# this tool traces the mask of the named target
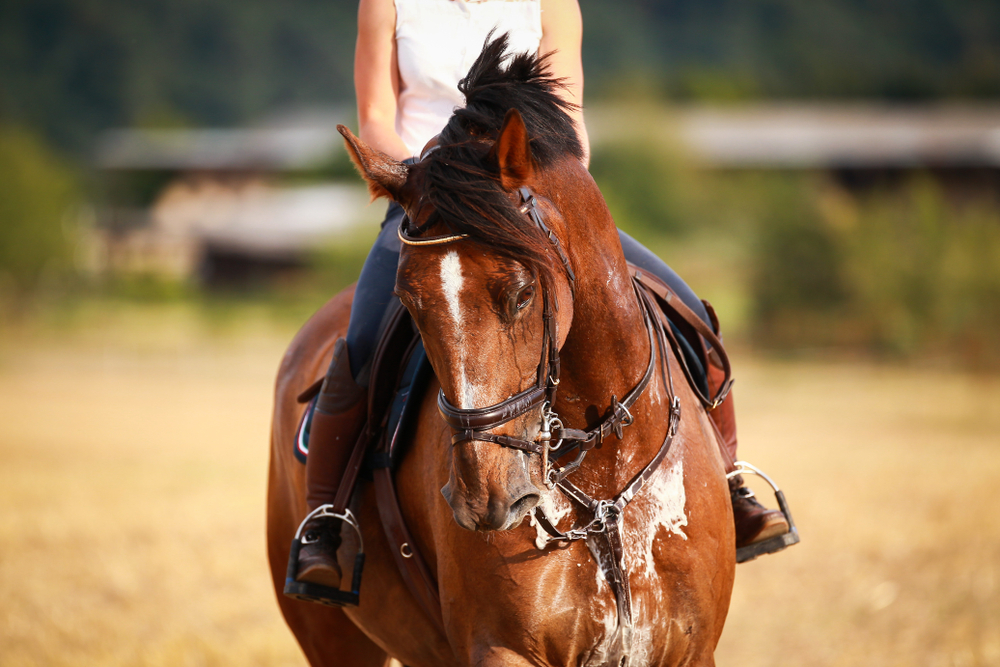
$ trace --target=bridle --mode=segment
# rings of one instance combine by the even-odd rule
[[[650,356],[646,371],[638,383],[621,401],[612,395],[610,411],[598,426],[586,431],[565,428],[553,409],[560,380],[560,367],[557,324],[555,316],[556,300],[547,285],[543,285],[543,335],[541,355],[534,385],[499,403],[485,407],[465,409],[454,406],[440,389],[438,396],[438,408],[444,420],[455,432],[452,437],[452,446],[471,441],[491,442],[495,444],[543,456],[543,478],[550,489],[579,467],[588,451],[601,443],[612,431],[621,439],[623,427],[632,424],[633,418],[629,410],[649,385],[655,369],[654,334],[651,319],[644,309],[644,317],[650,341]],[[575,289],[575,274],[558,238],[544,222],[538,209],[536,198],[527,187],[520,187],[520,209],[547,238],[563,264],[570,282],[571,289]],[[536,439],[531,441],[492,431],[540,407],[542,416],[542,427]],[[411,237],[407,231],[408,220],[403,218],[397,234],[404,244],[418,246],[447,244],[467,238],[466,233],[424,238]],[[577,448],[581,451],[575,460],[560,468],[550,467],[551,463]]]
[[[549,450],[549,440],[529,441],[511,436],[493,433],[492,430],[540,407],[551,414],[551,407],[554,403],[560,378],[560,369],[557,328],[553,298],[547,285],[542,285],[543,307],[543,336],[541,356],[534,385],[497,404],[480,408],[464,409],[456,407],[448,401],[442,389],[438,395],[438,406],[443,419],[456,431],[452,438],[452,445],[474,440],[489,442],[545,456]],[[521,212],[527,214],[540,230],[550,239],[556,239],[554,246],[567,270],[571,285],[575,284],[575,275],[558,241],[542,220],[537,210],[536,200],[528,188],[523,187],[519,189]]]
[[[633,279],[633,286],[641,306],[650,344],[649,362],[643,376],[621,401],[613,394],[605,416],[598,425],[588,430],[566,428],[554,410],[560,375],[557,322],[555,318],[556,300],[548,285],[543,284],[543,342],[535,384],[498,404],[469,409],[454,407],[441,389],[438,396],[438,408],[445,422],[455,431],[452,437],[453,447],[470,441],[488,442],[542,456],[543,479],[549,488],[556,488],[591,512],[593,518],[586,524],[562,533],[538,506],[533,515],[547,535],[539,549],[551,543],[598,539],[591,549],[604,551],[609,558],[596,558],[617,600],[618,626],[613,642],[619,656],[615,661],[620,667],[628,664],[631,644],[632,608],[628,574],[624,569],[624,552],[620,522],[623,510],[643,488],[666,457],[680,422],[680,402],[674,388],[665,329],[649,293]],[[649,386],[655,371],[658,352],[663,380],[669,390],[670,414],[666,434],[657,454],[614,498],[597,500],[593,498],[567,479],[568,475],[578,469],[587,453],[613,432],[621,440],[624,428],[634,422],[630,409]],[[560,258],[569,278],[571,289],[575,289],[575,274],[557,236],[545,224],[538,209],[536,198],[527,187],[521,187],[519,208],[547,238]],[[492,431],[538,408],[541,412],[542,425],[536,440],[530,441]],[[425,238],[411,236],[407,231],[408,219],[404,217],[397,232],[401,243],[414,246],[442,245],[469,238],[465,233]],[[552,464],[575,449],[580,450],[574,460],[560,467]]]

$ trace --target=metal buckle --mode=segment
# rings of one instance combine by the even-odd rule
[[[611,403],[612,413],[612,430],[620,441],[623,437],[623,430],[625,426],[630,426],[634,421],[634,417],[626,406],[619,401],[615,395],[612,395]],[[623,412],[625,416],[621,416]]]
[[[553,443],[552,434],[554,430],[561,430],[564,426],[560,418],[552,409],[550,401],[545,401],[542,406],[541,414],[542,422],[541,430],[536,440],[544,443],[542,466],[542,473],[544,482],[549,489],[554,489],[558,480],[552,480],[552,474],[554,470],[550,468],[549,454],[559,448],[563,442],[562,437]]]
[[[671,436],[675,436],[679,425],[681,413],[681,407],[679,397],[675,395],[671,404],[671,410],[669,426],[669,431]]]
[[[616,521],[621,513],[612,500],[600,500],[594,510],[594,519],[588,527],[588,532],[594,534],[598,534],[606,532],[609,521]]]

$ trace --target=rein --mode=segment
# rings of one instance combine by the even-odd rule
[[[664,325],[644,283],[634,277],[633,286],[641,305],[650,344],[649,362],[643,376],[621,401],[613,394],[607,415],[598,425],[588,430],[566,428],[553,409],[560,378],[557,325],[548,286],[543,285],[543,342],[535,384],[502,402],[486,407],[466,409],[455,407],[440,390],[438,397],[438,408],[444,420],[455,432],[452,438],[453,446],[469,441],[483,441],[540,455],[544,481],[550,489],[556,488],[590,512],[593,518],[584,525],[562,532],[546,517],[540,506],[535,508],[534,517],[547,535],[541,550],[550,544],[596,539],[598,548],[607,551],[610,558],[597,560],[616,598],[618,617],[617,640],[620,657],[616,662],[621,667],[629,663],[633,620],[629,577],[624,568],[624,550],[621,519],[624,509],[644,487],[665,459],[679,426],[681,411],[679,398],[675,392]],[[661,372],[669,393],[670,413],[667,431],[656,456],[612,499],[594,499],[566,478],[579,468],[587,453],[612,433],[621,440],[624,428],[634,422],[630,409],[649,386],[656,368],[657,349],[659,353]],[[549,240],[565,267],[572,290],[575,286],[575,275],[559,240],[541,218],[535,198],[527,187],[519,188],[520,209]],[[491,432],[499,427],[537,408],[541,409],[542,427],[534,441]],[[406,230],[408,220],[404,217],[398,232],[400,240],[407,245],[420,246],[450,243],[467,238],[464,234],[422,238],[410,237]],[[554,467],[553,462],[579,448],[577,458],[561,467]]]

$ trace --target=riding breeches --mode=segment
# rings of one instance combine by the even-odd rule
[[[395,298],[394,290],[400,247],[397,230],[404,213],[402,207],[393,202],[389,206],[379,234],[365,262],[359,277],[354,297],[346,339],[352,373],[359,384],[367,385],[367,375],[364,371],[376,344],[383,317],[391,300]],[[667,283],[686,305],[711,327],[711,322],[703,303],[680,277],[657,256],[627,234],[619,230],[619,235],[625,258],[640,268],[651,273]]]

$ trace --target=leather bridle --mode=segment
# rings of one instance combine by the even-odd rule
[[[593,514],[588,523],[564,532],[560,531],[538,506],[534,517],[547,535],[539,549],[553,542],[568,542],[599,538],[598,548],[606,550],[610,558],[597,560],[616,598],[619,623],[614,641],[618,665],[628,665],[633,621],[629,577],[624,568],[624,550],[621,530],[621,517],[624,509],[644,487],[666,457],[680,422],[680,403],[674,389],[665,329],[652,298],[639,280],[633,279],[633,286],[642,309],[650,345],[649,361],[644,375],[620,402],[613,394],[605,418],[590,430],[567,429],[553,410],[560,379],[560,369],[555,298],[543,283],[543,342],[535,384],[500,403],[485,407],[464,409],[455,407],[440,390],[437,407],[445,421],[453,430],[452,446],[471,441],[487,442],[540,455],[544,480],[549,488],[557,488]],[[630,409],[649,386],[655,371],[657,355],[669,394],[670,412],[666,433],[657,454],[613,499],[596,500],[565,478],[579,468],[586,454],[612,433],[621,439],[624,427],[634,423]],[[528,188],[520,187],[520,208],[549,240],[565,267],[571,288],[575,289],[575,274],[557,236],[546,226],[538,210],[536,200]],[[541,409],[542,426],[537,438],[531,441],[492,431],[536,409]],[[407,232],[408,219],[403,217],[398,233],[400,240],[407,245],[420,246],[446,244],[466,239],[468,235],[458,234],[426,238],[411,237]],[[574,460],[560,467],[551,464],[574,450],[580,450]]]
[[[565,428],[553,410],[560,379],[560,368],[557,325],[555,315],[555,298],[547,285],[543,285],[543,337],[541,355],[534,385],[497,404],[476,408],[458,408],[449,401],[442,388],[438,395],[438,408],[444,420],[455,432],[452,437],[453,446],[470,441],[489,442],[543,456],[543,478],[551,488],[579,467],[588,451],[603,442],[604,438],[614,432],[621,439],[623,427],[631,424],[633,419],[629,410],[650,383],[655,368],[654,333],[651,318],[644,312],[644,318],[649,336],[650,354],[646,371],[636,386],[620,401],[612,395],[610,413],[595,427],[587,431]],[[558,238],[544,222],[539,212],[536,199],[527,187],[520,187],[520,209],[549,240],[563,264],[570,282],[571,290],[575,289],[575,274]],[[492,432],[498,428],[538,408],[542,415],[542,428],[535,441]],[[419,246],[446,244],[468,238],[464,233],[426,238],[411,237],[407,232],[408,221],[405,217],[400,225],[399,238],[405,244]],[[560,468],[549,468],[550,461],[555,461],[576,448],[581,452],[575,460]]]

